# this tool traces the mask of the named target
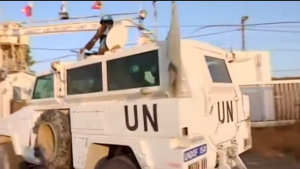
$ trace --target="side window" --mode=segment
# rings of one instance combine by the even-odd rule
[[[54,96],[54,85],[53,74],[51,74],[49,75],[41,76],[36,78],[36,80],[33,93],[32,99],[40,99],[53,98]]]
[[[84,94],[91,93],[100,92],[103,90],[102,77],[102,63],[97,63],[95,64],[88,65],[81,67],[75,68],[67,70],[67,94],[69,95]]]
[[[156,86],[160,85],[159,71],[159,67],[158,50],[153,50],[155,51],[151,51],[134,55],[107,61],[107,67],[108,89],[109,91],[118,90],[130,89],[134,88],[147,87]]]
[[[224,59],[221,59],[208,56],[205,56],[206,63],[208,67],[212,80],[215,83],[232,83],[232,81],[226,65],[226,63]]]

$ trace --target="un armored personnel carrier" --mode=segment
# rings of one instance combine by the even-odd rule
[[[173,2],[172,20],[168,36],[165,41],[157,42],[152,42],[129,49],[120,48],[112,50],[100,56],[92,56],[79,62],[68,64],[53,62],[51,70],[37,77],[32,94],[31,104],[1,121],[0,135],[5,136],[12,143],[15,154],[21,156],[33,167],[37,166],[85,169],[131,169],[178,168],[195,169],[232,168],[236,166],[242,169],[246,168],[238,156],[251,148],[251,128],[249,114],[249,98],[242,94],[232,75],[231,63],[240,61],[232,53],[198,41],[180,39],[180,33],[176,6]],[[108,49],[115,45],[123,46],[122,42],[112,39],[117,35],[108,35],[107,39]],[[127,33],[121,32],[119,37]]]

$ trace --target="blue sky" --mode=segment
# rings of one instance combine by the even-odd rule
[[[247,23],[273,22],[280,21],[300,21],[300,14],[299,9],[300,5],[300,1],[290,2],[292,1],[269,1],[259,1],[255,2],[239,1],[235,2],[231,1],[220,2],[214,1],[179,1],[178,4],[181,25],[199,25],[222,24],[239,24],[242,16],[247,15],[250,17]],[[300,37],[300,33],[285,33],[263,32],[252,31],[248,30],[246,33],[246,40],[247,50],[269,50],[271,54],[271,62],[273,70],[288,70],[286,71],[273,71],[273,76],[277,76],[300,75]],[[95,32],[79,33],[53,35],[35,36],[31,38],[30,43],[32,48],[56,48],[61,49],[78,48],[83,47]],[[28,20],[20,10],[26,5],[27,1],[0,1],[0,21],[24,21]],[[208,42],[220,47],[225,48],[241,49],[241,32],[234,32],[230,33],[195,38],[198,40]],[[57,18],[61,3],[60,1],[37,1],[34,5],[34,19],[39,20]],[[104,6],[103,13],[137,12],[139,8],[139,3],[132,1],[113,1],[111,2],[105,1]],[[68,1],[67,8],[70,16],[77,16],[98,15],[99,11],[90,10],[94,1]],[[168,25],[170,21],[171,2],[157,2],[158,14],[158,25]],[[32,54],[37,61],[48,59],[70,54],[70,51],[49,51],[32,49]],[[256,29],[300,31],[300,24],[295,24],[291,25],[278,25],[260,27]],[[194,35],[204,34],[217,32],[234,29],[221,27],[222,28],[209,28],[198,31]],[[32,69],[40,73],[50,68],[50,62],[45,62],[34,65]],[[196,28],[185,27],[181,29],[183,36],[189,36]],[[153,9],[151,1],[143,3],[143,8],[147,10],[152,16]],[[134,43],[137,39],[137,30],[130,30],[131,36],[128,43]],[[168,28],[159,28],[159,38],[164,40]],[[146,21],[146,25],[155,25],[151,16]],[[70,57],[61,60],[64,61],[73,61],[76,57]],[[299,69],[298,71],[291,71],[295,69]]]

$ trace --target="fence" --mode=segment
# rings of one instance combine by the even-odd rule
[[[249,95],[250,99],[251,121],[259,121],[282,120],[300,120],[300,80],[286,80],[282,81],[273,81],[269,83],[265,83],[244,85],[240,86],[243,93]]]
[[[282,83],[274,84],[274,95],[275,111],[276,119],[281,120],[300,120],[300,82],[294,83],[296,82],[291,82],[289,83]]]

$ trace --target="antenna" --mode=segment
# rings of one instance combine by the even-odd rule
[[[157,13],[156,2],[158,1],[153,1],[154,15],[154,23],[155,27],[154,32],[155,30],[155,37],[154,35],[156,42],[158,39],[158,28],[157,17]]]
[[[143,22],[145,18],[144,17],[143,13],[142,12],[143,8],[142,5],[142,1],[138,1],[139,3],[139,12],[138,10],[139,14],[139,22],[138,29],[141,37],[142,33],[142,28],[144,27]]]
[[[139,10],[140,12],[143,8],[143,6],[142,1],[139,1]]]

